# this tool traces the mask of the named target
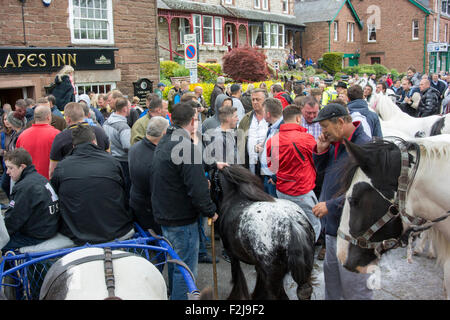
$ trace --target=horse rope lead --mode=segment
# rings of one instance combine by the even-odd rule
[[[217,273],[216,263],[215,244],[214,225],[214,221],[213,223],[212,218],[208,218],[208,225],[211,226],[211,241],[212,251],[213,271],[214,291],[214,296],[215,300],[218,300],[218,292]]]
[[[384,215],[367,230],[363,235],[356,238],[343,232],[338,229],[337,235],[352,244],[364,249],[374,249],[374,252],[378,259],[381,259],[381,251],[384,250],[385,252],[400,246],[407,247],[407,261],[412,264],[412,244],[415,238],[422,232],[430,228],[435,224],[445,219],[450,216],[450,211],[436,219],[430,221],[420,217],[416,217],[412,216],[406,212],[406,194],[411,184],[409,182],[413,181],[417,170],[420,158],[420,149],[416,146],[417,149],[416,160],[410,176],[409,173],[409,153],[403,139],[398,138],[399,142],[397,146],[400,150],[401,154],[401,172],[398,181],[398,185],[397,196],[392,200],[388,199],[379,189],[372,185],[372,188],[385,200],[391,204],[386,214]],[[370,238],[387,223],[399,215],[403,222],[411,226],[397,239],[392,238],[377,242],[370,241]],[[398,211],[395,213],[391,211]]]

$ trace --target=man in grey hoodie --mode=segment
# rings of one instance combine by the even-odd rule
[[[126,195],[127,196],[126,203],[128,206],[128,202],[131,184],[130,179],[128,161],[128,152],[130,148],[131,129],[127,122],[127,117],[130,112],[130,107],[126,98],[121,97],[116,100],[115,106],[115,110],[104,123],[103,128],[109,138],[110,142],[111,155],[119,161],[122,167],[125,179]]]
[[[219,108],[226,105],[232,106],[233,104],[232,98],[224,94],[219,94],[215,100],[214,111],[214,115],[211,117],[206,119],[202,124],[202,132],[203,134],[207,133],[207,130],[211,129],[215,129],[219,127],[220,127],[220,122],[219,118],[218,113]]]

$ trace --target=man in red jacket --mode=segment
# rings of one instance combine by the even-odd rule
[[[293,104],[293,101],[289,94],[283,90],[282,86],[279,84],[275,84],[272,86],[273,96],[273,97],[281,101],[283,109],[287,107],[288,105]]]
[[[280,131],[267,142],[267,155],[268,165],[271,170],[276,173],[277,180],[276,184],[277,194],[278,198],[293,201],[301,207],[308,217],[315,232],[315,241],[319,237],[321,229],[320,219],[312,213],[312,209],[318,202],[314,192],[316,176],[316,172],[312,155],[313,149],[316,145],[316,141],[312,135],[308,133],[306,129],[300,125],[301,121],[301,110],[293,104],[285,108],[283,112],[284,123],[280,127]]]
[[[16,144],[16,149],[21,147],[28,151],[32,158],[32,161],[38,173],[48,179],[49,179],[49,175],[50,153],[52,144],[55,136],[61,132],[50,125],[52,116],[51,110],[47,100],[38,100],[38,102],[34,112],[34,119],[35,121],[30,128],[26,129],[19,137]]]

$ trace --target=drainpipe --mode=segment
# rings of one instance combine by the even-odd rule
[[[329,35],[328,40],[328,52],[332,51],[331,50],[331,22],[333,21],[328,21],[328,27],[329,31],[328,34],[329,32],[328,37]]]
[[[425,18],[425,22],[424,39],[424,45],[423,62],[423,70],[422,74],[425,74],[426,72],[426,65],[427,47],[427,22],[428,14],[426,14]]]

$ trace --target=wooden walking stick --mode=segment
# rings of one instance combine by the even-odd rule
[[[208,225],[211,226],[211,239],[212,251],[213,271],[214,291],[214,299],[217,300],[218,300],[218,292],[217,275],[216,262],[215,245],[214,226],[214,224],[212,220],[212,218],[208,218]]]

